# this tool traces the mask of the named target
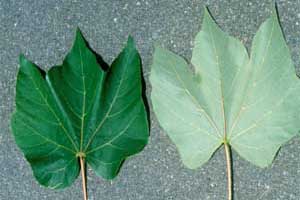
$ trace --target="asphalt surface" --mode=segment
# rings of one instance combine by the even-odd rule
[[[64,190],[51,190],[38,185],[32,175],[30,167],[15,144],[9,128],[9,119],[14,107],[15,84],[18,65],[18,55],[22,52],[29,58],[45,69],[60,63],[72,45],[76,27],[80,28],[91,45],[109,64],[118,53],[124,44],[128,35],[134,36],[143,60],[143,68],[149,95],[150,87],[148,80],[153,48],[155,41],[190,60],[194,36],[200,30],[204,5],[207,5],[218,23],[223,29],[244,42],[248,49],[255,33],[259,26],[269,15],[273,4],[271,0],[255,0],[250,1],[240,0],[206,0],[101,0],[85,1],[75,0],[71,1],[55,0],[0,0],[0,7],[0,180],[1,184],[0,195],[0,200],[73,200],[82,199],[80,177],[74,185]],[[218,150],[210,161],[201,168],[196,170],[189,170],[184,167],[174,146],[159,126],[155,117],[151,112],[151,138],[149,144],[142,153],[127,160],[124,164],[118,177],[112,181],[106,181],[96,175],[88,169],[88,189],[90,200],[217,200],[225,199],[226,193],[226,184],[224,152],[222,148]],[[234,186],[236,200],[300,200],[300,138],[295,138],[283,147],[279,152],[272,166],[265,169],[260,169],[252,165],[233,152]],[[277,2],[282,26],[296,66],[300,70],[300,0],[281,0]]]

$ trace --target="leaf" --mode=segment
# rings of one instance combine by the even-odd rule
[[[84,157],[86,161],[95,172],[106,179],[111,179],[116,176],[122,162],[128,157],[141,151],[148,141],[148,126],[146,113],[142,97],[141,72],[141,62],[133,40],[130,36],[126,47],[113,62],[108,71],[104,71],[99,65],[95,55],[88,47],[81,33],[77,30],[75,42],[70,52],[60,66],[53,67],[46,73],[24,57],[20,56],[20,68],[18,73],[16,91],[16,110],[12,118],[11,125],[16,142],[31,165],[34,175],[40,184],[53,188],[63,188],[72,184],[79,174],[79,166],[78,157]]]
[[[201,31],[196,36],[191,62],[195,71],[190,70],[189,64],[182,58],[169,51],[156,46],[154,55],[150,80],[152,87],[151,97],[154,111],[160,124],[177,147],[184,164],[188,167],[193,169],[203,165],[222,144],[228,144],[245,159],[258,166],[265,167],[271,163],[280,146],[292,138],[299,131],[300,111],[300,83],[296,75],[289,51],[284,39],[278,20],[276,10],[260,27],[253,40],[250,59],[242,43],[223,32],[212,19],[206,9]]]

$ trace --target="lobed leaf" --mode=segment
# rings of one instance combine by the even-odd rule
[[[280,27],[276,11],[260,27],[253,40],[250,59],[245,48],[241,42],[223,32],[214,21],[207,10],[205,10],[202,29],[196,36],[191,63],[195,69],[195,73],[190,70],[187,62],[182,58],[167,50],[157,47],[155,49],[150,80],[152,87],[151,97],[154,111],[160,124],[177,147],[184,164],[190,168],[196,168],[204,164],[221,145],[226,142],[244,158],[257,166],[266,167],[271,163],[281,145],[292,138],[299,131],[300,111],[300,101],[298,93],[300,92],[300,83],[296,75],[289,51]]]
[[[72,184],[77,177],[80,169],[78,161],[78,156],[83,156],[88,164],[98,175],[110,180],[116,176],[123,161],[128,157],[141,151],[148,141],[148,125],[145,107],[142,97],[141,72],[141,64],[140,57],[135,47],[133,39],[129,37],[126,47],[114,61],[110,68],[106,71],[98,64],[96,56],[88,47],[80,31],[77,30],[75,42],[70,52],[60,66],[53,67],[46,73],[33,63],[27,60],[24,56],[20,56],[20,68],[18,73],[16,91],[16,110],[12,118],[11,125],[16,142],[31,165],[34,175],[40,184],[53,188],[63,188]]]

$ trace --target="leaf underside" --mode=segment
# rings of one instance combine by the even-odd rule
[[[24,57],[20,56],[20,68],[18,73],[16,91],[16,110],[13,115],[11,123],[16,142],[31,165],[34,175],[40,184],[53,188],[63,188],[72,184],[79,174],[80,169],[77,156],[83,156],[88,165],[99,175],[107,179],[113,179],[117,174],[122,162],[129,156],[138,153],[146,145],[148,137],[148,123],[142,95],[141,74],[141,61],[132,38],[130,36],[125,48],[114,61],[107,71],[103,70],[97,61],[96,56],[88,47],[80,31],[77,30],[75,42],[70,52],[60,66],[53,67],[46,73]]]
[[[171,52],[156,46],[155,50],[150,79],[152,86],[152,92],[151,97],[154,111],[160,124],[177,147],[184,164],[188,167],[193,169],[203,165],[222,144],[226,142],[245,159],[258,166],[265,167],[271,163],[281,145],[292,138],[299,131],[300,111],[300,83],[296,75],[289,51],[284,39],[278,20],[276,10],[260,27],[253,40],[250,59],[245,48],[241,42],[223,32],[214,21],[206,9],[201,31],[196,35],[191,63],[196,71],[193,73],[185,60]]]

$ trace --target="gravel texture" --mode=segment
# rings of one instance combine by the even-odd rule
[[[38,185],[33,176],[29,165],[24,159],[14,141],[9,128],[9,119],[14,107],[15,83],[18,64],[18,55],[22,52],[30,59],[46,69],[60,63],[72,45],[76,26],[80,27],[90,44],[109,64],[124,45],[128,34],[134,35],[143,60],[143,69],[148,88],[147,92],[149,96],[150,88],[148,80],[153,48],[155,41],[190,60],[194,37],[201,27],[203,6],[207,5],[220,26],[232,35],[242,40],[249,50],[253,36],[259,26],[268,16],[274,3],[270,0],[210,0],[205,1],[197,0],[96,0],[86,1],[74,0],[70,1],[58,0],[0,0],[0,119],[0,182],[0,200],[73,200],[82,199],[80,177],[73,186],[62,191],[51,190]],[[201,168],[196,170],[189,170],[184,167],[174,146],[158,124],[155,116],[151,112],[151,138],[149,144],[142,153],[127,160],[124,164],[118,177],[112,181],[106,181],[96,175],[89,169],[88,174],[88,189],[90,200],[216,200],[225,199],[226,193],[225,164],[223,147],[217,151],[211,160]],[[235,200],[300,200],[300,138],[295,138],[283,147],[279,152],[272,166],[265,169],[260,169],[250,164],[233,152]],[[299,69],[300,63],[300,0],[278,0],[277,4],[283,29],[295,63]]]

